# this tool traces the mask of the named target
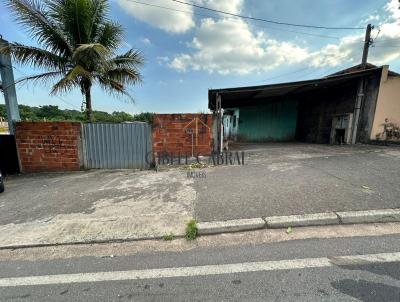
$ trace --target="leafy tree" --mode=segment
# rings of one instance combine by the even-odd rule
[[[36,114],[39,119],[43,119],[48,118],[46,119],[60,118],[64,119],[63,116],[63,112],[57,107],[59,106],[49,105],[44,105],[39,108]]]
[[[107,112],[100,111],[96,111],[95,113],[94,111],[94,118],[96,121],[109,122],[114,122],[112,115]]]
[[[36,113],[36,109],[38,109],[39,108],[23,105],[19,105],[19,110],[21,119],[24,120],[35,120],[39,119]]]
[[[17,43],[11,43],[9,47],[1,49],[2,52],[10,52],[14,59],[20,63],[47,70],[46,72],[30,76],[23,80],[53,81],[51,95],[69,91],[73,88],[79,88],[85,99],[87,120],[93,121],[91,89],[94,84],[99,84],[101,88],[112,94],[123,95],[130,97],[125,85],[135,84],[142,79],[138,68],[143,64],[143,57],[139,51],[132,49],[121,55],[115,55],[115,52],[121,44],[123,31],[121,25],[108,19],[109,5],[108,0],[6,0],[7,5],[13,12],[17,22],[26,28],[32,37],[36,38],[40,47],[27,46]]]
[[[148,122],[150,124],[154,123],[153,122],[154,113],[148,112],[143,112],[145,113],[141,113],[134,116],[134,121],[139,121]]]
[[[2,104],[0,104],[0,117],[5,118],[3,119],[7,119],[7,115],[6,106]]]
[[[114,122],[125,122],[130,121],[130,122],[134,121],[134,117],[130,114],[125,112],[113,112],[112,115]]]
[[[77,110],[68,110],[70,109],[61,110],[58,106],[50,105],[46,105],[37,107],[33,107],[26,105],[19,105],[20,116],[22,120],[38,121],[42,120],[55,121],[84,121],[85,118],[81,112]],[[99,111],[93,111],[94,118],[98,122],[119,122],[140,121],[152,123],[153,113],[146,112],[135,115],[130,114],[125,112],[114,112],[111,114],[107,112]],[[7,120],[7,115],[6,108],[4,104],[0,104],[0,116]]]

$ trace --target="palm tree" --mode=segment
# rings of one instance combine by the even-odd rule
[[[7,47],[0,50],[4,52],[9,52],[16,61],[42,69],[41,73],[24,78],[23,80],[38,80],[52,83],[51,95],[69,91],[73,88],[79,88],[84,96],[87,119],[93,122],[91,89],[94,84],[99,84],[101,88],[112,94],[125,95],[132,99],[125,86],[141,82],[141,76],[138,68],[143,64],[143,56],[137,50],[131,49],[122,55],[115,55],[115,51],[121,46],[123,30],[120,24],[112,21],[108,18],[109,6],[108,0],[6,0],[7,5],[14,14],[17,22],[28,29],[30,35],[37,40],[39,47],[28,46],[17,43],[12,43]]]

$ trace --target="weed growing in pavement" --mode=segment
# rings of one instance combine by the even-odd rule
[[[189,221],[188,222],[186,226],[186,232],[185,236],[186,240],[193,240],[197,238],[198,234],[198,229],[196,220],[193,219]]]
[[[171,232],[169,233],[168,233],[163,236],[163,240],[168,241],[172,241],[175,237],[173,233]]]

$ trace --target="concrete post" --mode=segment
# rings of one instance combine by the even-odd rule
[[[14,122],[19,121],[20,119],[19,111],[16,94],[14,77],[13,72],[11,58],[9,54],[0,52],[0,72],[2,83],[2,88],[4,95],[7,112],[8,118],[8,122],[10,134],[14,134]],[[7,41],[2,39],[0,35],[0,49],[8,46],[9,45]]]
[[[357,96],[354,111],[354,120],[352,134],[351,143],[354,144],[357,142],[358,127],[361,108],[364,96],[364,88],[365,82],[364,78],[361,78],[357,92]],[[370,47],[372,43],[371,34],[373,27],[371,24],[368,24],[366,31],[365,39],[364,43],[364,47],[362,57],[361,68],[363,71],[366,67],[368,56],[369,47]]]

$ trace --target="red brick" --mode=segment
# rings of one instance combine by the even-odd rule
[[[18,122],[16,125],[16,139],[23,172],[33,172],[52,171],[79,170],[78,140],[80,136],[81,127],[80,123],[62,122]]]

